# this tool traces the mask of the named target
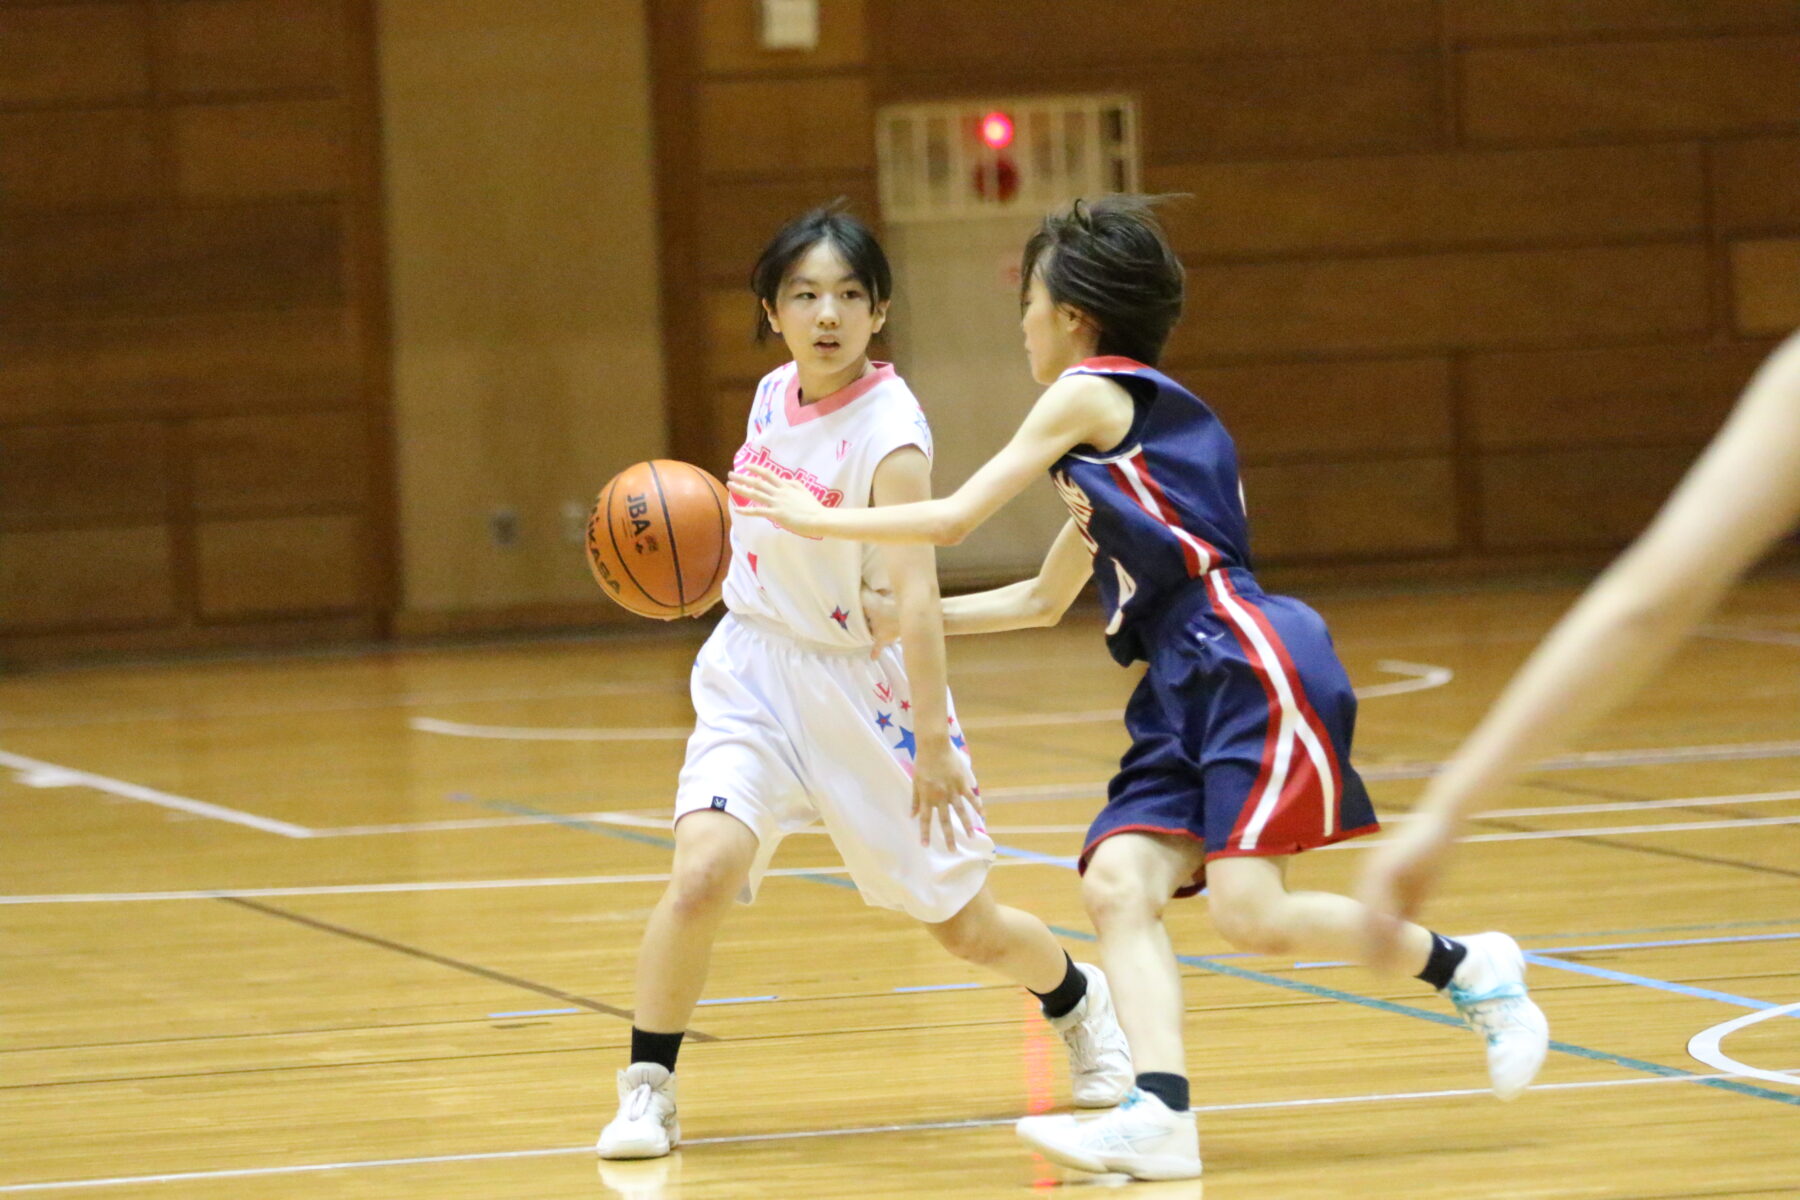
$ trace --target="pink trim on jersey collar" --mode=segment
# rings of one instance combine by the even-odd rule
[[[878,384],[895,377],[894,367],[890,363],[872,362],[873,370],[823,399],[802,405],[801,401],[797,367],[784,390],[784,408],[787,421],[791,427],[841,410],[866,394]]]
[[[1131,372],[1143,371],[1151,369],[1148,365],[1127,357],[1119,356],[1101,356],[1087,359],[1066,370],[1063,374],[1082,371]]]

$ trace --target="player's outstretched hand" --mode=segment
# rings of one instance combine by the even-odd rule
[[[1417,920],[1425,901],[1435,889],[1444,860],[1450,852],[1457,830],[1457,822],[1444,815],[1425,811],[1405,823],[1401,831],[1373,849],[1360,874],[1357,893],[1368,909],[1366,933],[1370,965],[1398,970],[1402,950],[1401,923]]]
[[[821,519],[826,510],[811,493],[797,483],[780,477],[762,466],[748,463],[729,473],[726,484],[738,502],[737,515],[767,518],[790,532],[810,537],[824,536]]]
[[[913,780],[913,815],[918,819],[921,845],[930,846],[934,818],[941,824],[946,848],[955,848],[959,822],[964,834],[981,826],[981,805],[972,776],[965,761],[951,749],[946,739],[939,747],[919,746]]]
[[[898,642],[901,636],[898,607],[891,593],[872,588],[865,582],[861,590],[861,604],[868,630],[874,642],[870,657],[878,657],[882,648],[886,645]]]

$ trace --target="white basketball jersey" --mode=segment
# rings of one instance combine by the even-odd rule
[[[895,449],[916,444],[929,456],[932,448],[930,429],[915,397],[890,364],[873,363],[871,372],[832,395],[802,406],[796,365],[791,362],[767,374],[756,390],[744,444],[735,454],[734,467],[757,464],[782,477],[799,482],[828,507],[868,507],[876,468]],[[730,611],[779,625],[800,639],[835,646],[868,646],[871,642],[859,602],[864,578],[877,587],[886,585],[877,546],[837,539],[814,539],[792,534],[764,518],[747,518],[734,512],[731,533],[732,556],[723,595]]]

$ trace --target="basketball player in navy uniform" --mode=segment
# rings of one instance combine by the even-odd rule
[[[1333,894],[1288,890],[1285,871],[1292,855],[1377,829],[1369,797],[1349,760],[1356,700],[1320,617],[1300,601],[1264,593],[1253,575],[1234,445],[1208,406],[1154,366],[1181,311],[1184,272],[1143,197],[1108,197],[1047,217],[1023,251],[1023,327],[1034,379],[1048,386],[1008,444],[950,496],[920,503],[853,510],[823,508],[807,493],[750,464],[733,473],[729,484],[746,509],[800,533],[873,542],[956,543],[1047,470],[1072,513],[1034,580],[943,602],[946,633],[961,633],[1053,624],[1097,572],[1109,650],[1121,664],[1149,663],[1124,716],[1132,741],[1082,851],[1083,890],[1137,1074],[1136,1086],[1119,1107],[1091,1121],[1060,1115],[1024,1118],[1017,1129],[1026,1142],[1067,1166],[1152,1179],[1196,1177],[1202,1166],[1184,1064],[1181,977],[1161,915],[1170,899],[1207,889],[1213,923],[1232,945],[1259,954],[1365,961],[1367,916],[1359,902]],[[1525,990],[1523,954],[1502,932],[1452,939],[1409,924],[1399,932],[1401,969],[1443,992],[1484,1039],[1492,1087],[1503,1098],[1515,1097],[1534,1078],[1547,1052],[1548,1024]]]

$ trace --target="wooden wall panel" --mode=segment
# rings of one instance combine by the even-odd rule
[[[1444,457],[1364,462],[1249,467],[1242,472],[1254,551],[1259,560],[1414,556],[1449,552],[1457,546],[1456,510],[1451,460]]]
[[[1448,0],[1446,15],[1450,35],[1458,40],[1579,38],[1628,34],[1697,35],[1800,28],[1800,7],[1788,0]]]
[[[1461,106],[1464,129],[1477,141],[1533,142],[1654,135],[1759,132],[1772,127],[1800,128],[1800,36],[1748,36],[1647,42],[1616,42],[1470,51],[1463,56]]]
[[[0,112],[0,210],[37,211],[142,203],[160,197],[166,188],[155,150],[154,118],[143,108],[110,108],[93,110],[55,110]]]
[[[1551,345],[1694,334],[1709,326],[1708,259],[1704,246],[1677,244],[1264,264],[1203,266],[1190,270],[1189,310],[1171,345],[1180,357],[1305,355],[1309,353]]]
[[[147,7],[139,4],[83,3],[0,9],[0,106],[130,101],[144,96],[149,88],[149,28]]]
[[[1696,444],[1712,436],[1769,347],[1767,343],[1729,344],[1681,344],[1677,343],[1583,350],[1476,355],[1468,360],[1466,375],[1470,435],[1475,445],[1489,449],[1577,447],[1672,441]]]
[[[874,166],[873,111],[867,81],[852,76],[794,80],[709,81],[700,87],[701,168],[711,174],[753,174],[780,165],[779,173],[857,171]]]
[[[0,234],[0,285],[8,295],[7,321],[138,315],[183,310],[281,308],[342,302],[345,291],[342,214],[334,203],[188,209],[156,209],[71,216],[30,216],[9,223]]]
[[[787,359],[785,346],[777,336],[771,335],[764,344],[758,345],[754,340],[756,301],[747,288],[719,288],[708,293],[706,306],[709,358],[716,381],[752,385],[770,370]]]
[[[1617,447],[1601,449],[1563,449],[1490,456],[1482,460],[1479,471],[1484,544],[1489,548],[1510,550],[1599,548],[1619,545],[1641,532],[1696,455],[1698,447]]]
[[[203,522],[197,527],[201,610],[209,619],[229,619],[353,610],[367,602],[360,519],[353,516],[322,516]]]
[[[1701,151],[1692,145],[1650,145],[1300,160],[1259,163],[1193,163],[1149,170],[1148,190],[1192,196],[1166,209],[1169,231],[1183,257],[1277,254],[1327,255],[1355,250],[1411,250],[1482,245],[1521,245],[1699,234],[1705,227],[1705,182]]]
[[[175,588],[169,532],[165,525],[158,523],[124,527],[0,533],[0,633],[9,634],[165,622],[175,617]]]
[[[820,4],[820,41],[813,51],[764,50],[760,43],[759,5],[735,0],[701,0],[698,31],[703,69],[710,73],[789,73],[799,68],[808,71],[849,67],[865,63],[867,52],[864,0],[822,0]]]
[[[194,422],[189,436],[193,463],[192,504],[196,513],[211,516],[297,509],[328,508],[358,512],[367,502],[372,466],[364,413],[345,411],[204,419]]]
[[[234,94],[300,90],[337,90],[344,85],[347,63],[347,21],[353,6],[345,0],[176,0],[169,8],[167,33],[168,57],[166,86],[178,95]]]
[[[0,329],[0,422],[48,421],[60,414],[80,418],[150,412],[173,414],[341,406],[361,395],[361,378],[357,344],[348,311],[333,308],[282,312],[211,314],[76,322]]]
[[[352,142],[347,109],[343,101],[331,99],[181,106],[173,111],[174,156],[179,194],[195,200],[235,200],[286,197],[327,197],[342,193],[349,186]]]
[[[67,425],[40,427],[0,427],[0,527],[25,528],[102,522],[135,525],[167,518],[171,490],[166,427],[156,423],[128,422],[97,425]]]
[[[1731,247],[1732,278],[1735,294],[1735,314],[1738,329],[1747,334],[1773,335],[1786,333],[1800,326],[1800,238],[1740,242]]]
[[[878,219],[875,179],[868,173],[861,173],[805,182],[774,181],[747,183],[721,183],[707,188],[699,198],[698,233],[698,268],[710,282],[746,287],[751,268],[766,243],[786,221],[815,206],[843,197],[851,202],[852,211],[868,222]]]
[[[1800,137],[1750,139],[1717,144],[1713,151],[1713,192],[1716,216],[1720,229],[1727,234],[1758,234],[1776,231],[1800,230]]]
[[[1040,0],[901,0],[880,5],[878,36],[893,52],[899,71],[924,64],[978,74],[1011,67],[1088,66],[1112,68],[1141,61],[1208,59],[1223,61],[1252,56],[1306,53],[1352,54],[1372,51],[1430,49],[1438,39],[1434,6],[1427,0],[1207,0],[1094,0],[1085,4],[1045,3]]]
[[[1447,453],[1452,445],[1451,374],[1447,359],[1430,358],[1319,363],[1293,363],[1216,368],[1170,368],[1217,412],[1237,444],[1241,463],[1254,464],[1288,459]]]

